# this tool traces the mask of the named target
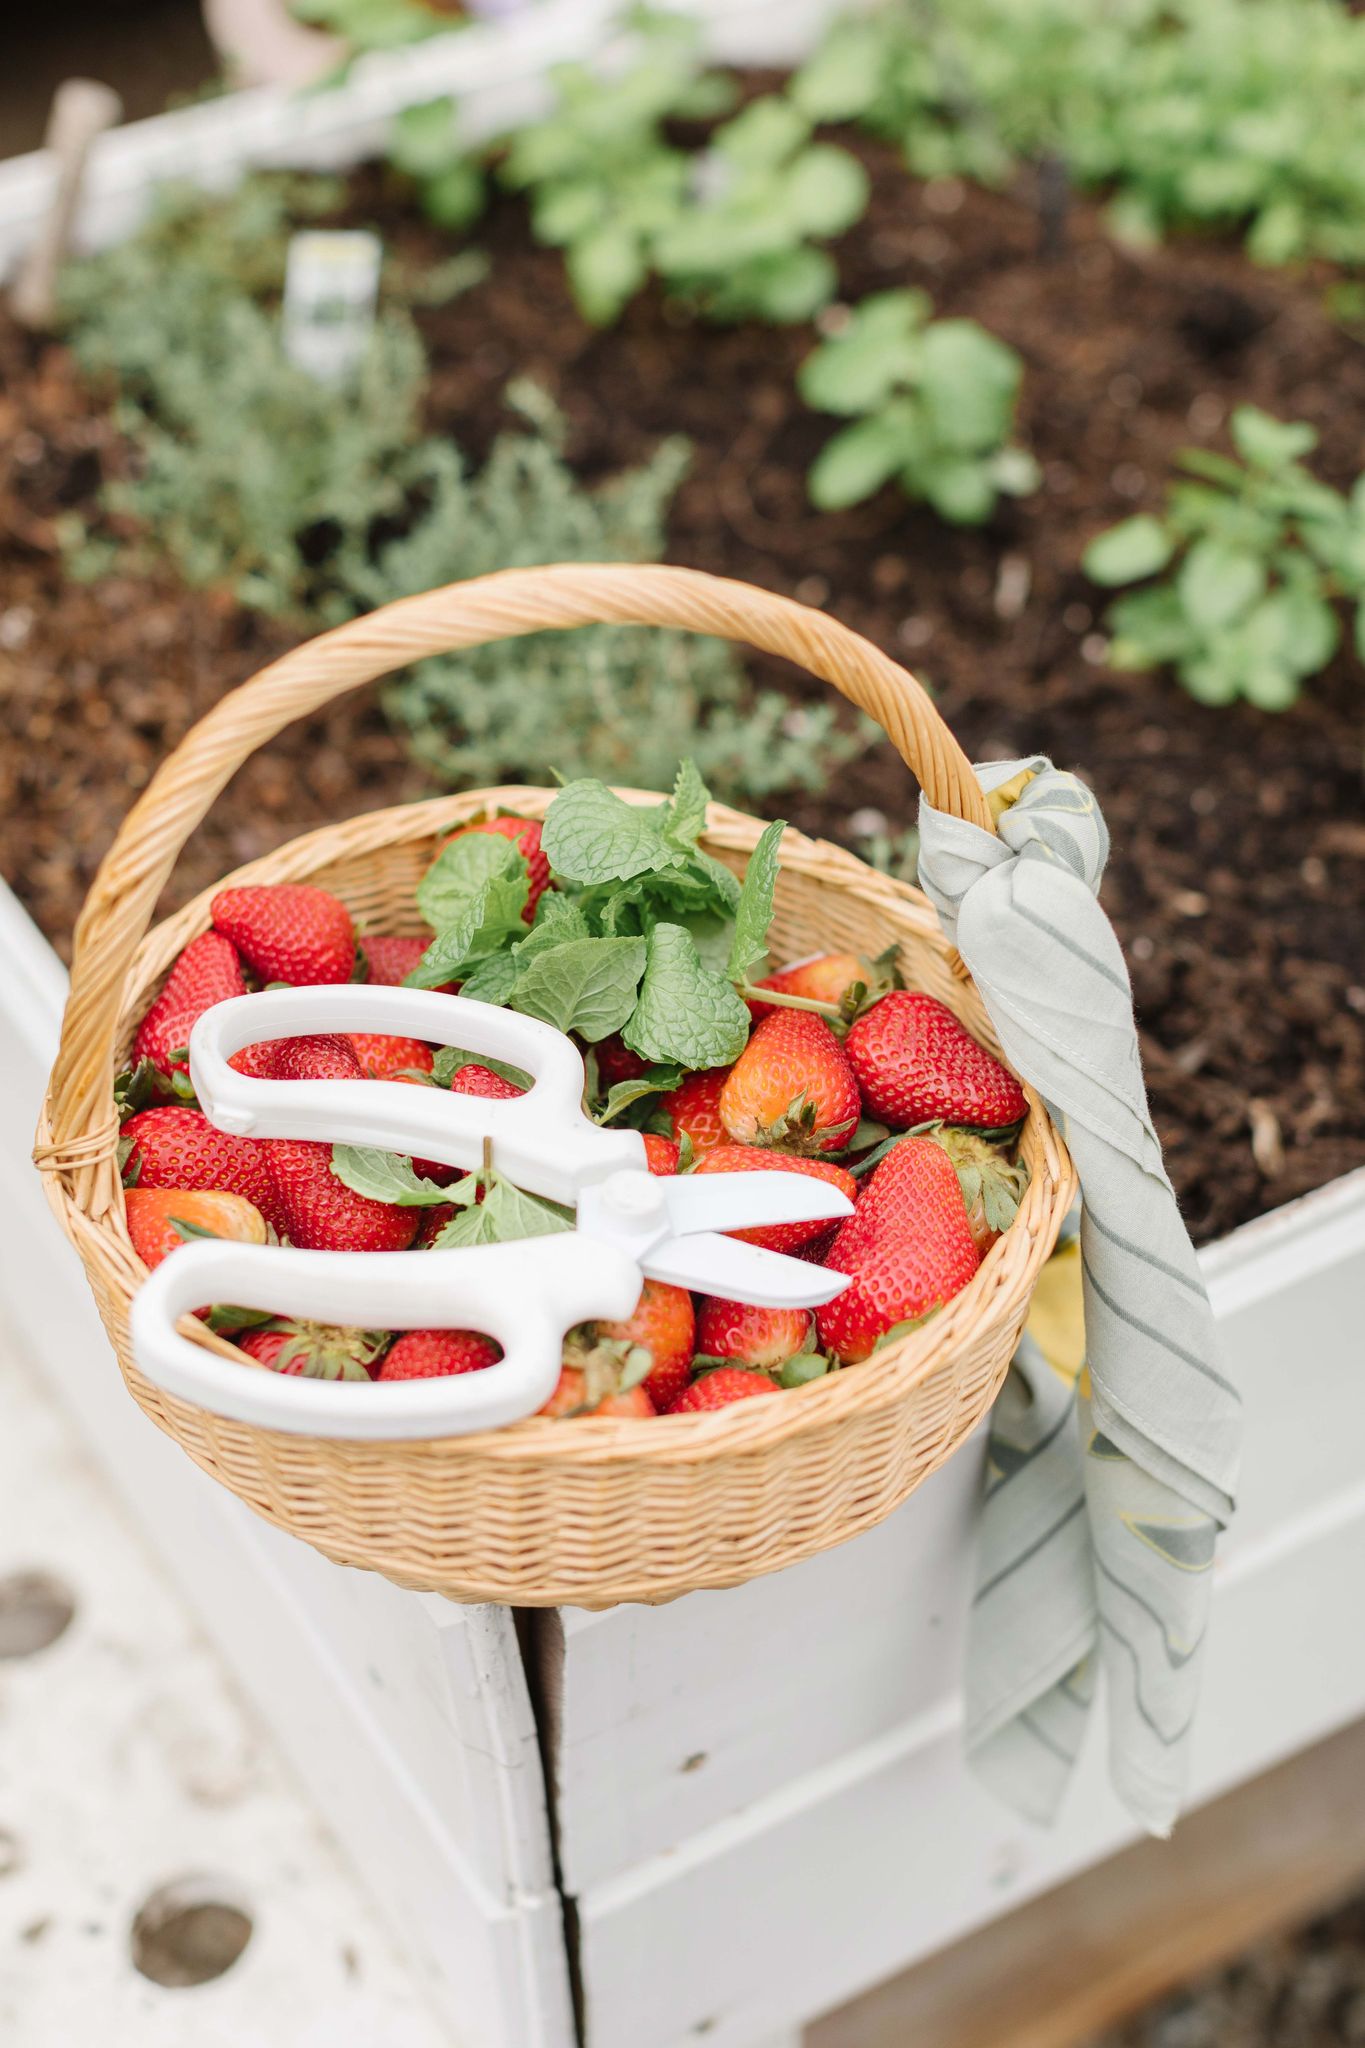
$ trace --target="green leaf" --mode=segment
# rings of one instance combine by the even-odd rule
[[[884,403],[900,385],[910,383],[919,360],[918,334],[933,308],[925,293],[907,289],[871,295],[862,301],[844,332],[825,342],[803,361],[797,376],[802,399],[811,407],[841,415],[859,415]]]
[[[719,317],[733,319],[755,316],[775,325],[797,325],[814,317],[831,299],[837,284],[837,273],[829,256],[822,250],[798,245],[755,264],[747,274],[733,275],[716,295],[712,311]]]
[[[812,502],[822,510],[840,510],[869,498],[904,467],[914,450],[915,440],[912,422],[902,416],[893,419],[889,409],[856,421],[833,436],[816,459],[808,475],[808,489]]]
[[[567,252],[566,267],[574,296],[585,318],[596,327],[610,325],[645,281],[649,271],[636,232],[618,223],[609,223],[574,241]]]
[[[870,184],[862,165],[849,152],[830,144],[815,144],[801,153],[788,174],[782,196],[784,210],[802,233],[824,237],[840,234],[863,214],[868,202]]]
[[[459,922],[485,885],[493,880],[528,875],[525,857],[513,842],[496,834],[472,832],[453,839],[437,856],[418,885],[415,899],[424,920],[438,932]],[[529,889],[523,892],[523,906]]]
[[[750,856],[735,916],[735,925],[726,971],[731,982],[748,983],[767,954],[767,936],[773,913],[775,887],[779,870],[778,848],[786,827],[785,821],[775,820],[766,827]]]
[[[470,1064],[480,1065],[523,1090],[531,1088],[533,1078],[525,1071],[484,1054],[477,1054],[457,1047],[443,1046],[436,1051],[433,1064],[433,1081],[440,1087],[449,1088],[455,1074]]]
[[[1150,515],[1138,515],[1120,522],[1097,536],[1084,551],[1081,562],[1084,572],[1095,583],[1108,587],[1131,582],[1156,574],[1170,562],[1174,544],[1160,520]]]
[[[995,505],[996,493],[990,467],[986,462],[971,456],[938,456],[908,464],[902,475],[902,483],[908,495],[923,496],[943,519],[958,526],[980,524],[989,517]]]
[[[1105,620],[1113,636],[1109,652],[1109,665],[1120,670],[1149,668],[1180,659],[1197,647],[1198,641],[1177,592],[1168,586],[1159,586],[1124,597],[1111,606]]]
[[[417,1175],[409,1157],[367,1147],[335,1144],[332,1149],[332,1171],[349,1189],[372,1200],[402,1206],[432,1206],[473,1199],[473,1184],[469,1181],[469,1193],[461,1197],[458,1183],[455,1188],[440,1186]]]
[[[1204,634],[1217,632],[1248,612],[1266,590],[1266,568],[1262,561],[1219,540],[1203,539],[1193,544],[1179,571],[1175,584],[1182,604],[1191,622]]]
[[[1020,497],[1030,495],[1039,489],[1042,481],[1041,466],[1030,452],[1015,445],[1007,445],[990,456],[988,466],[991,480],[998,491],[1010,496]]]
[[[1183,661],[1179,670],[1181,682],[1190,694],[1205,705],[1220,706],[1234,702],[1241,691],[1241,677],[1235,662],[1224,650]]]
[[[1010,432],[1023,364],[1016,353],[972,320],[948,319],[932,323],[924,331],[918,389],[932,419],[935,438],[949,448],[970,453],[985,453],[995,448]]]
[[[388,156],[395,167],[411,176],[426,178],[446,170],[458,152],[455,134],[456,103],[451,97],[446,97],[402,109],[393,119],[389,133]]]
[[[664,816],[662,829],[665,837],[676,846],[693,849],[705,828],[710,794],[694,761],[690,757],[683,760],[678,768],[671,797]]]
[[[828,1357],[818,1352],[808,1350],[797,1353],[785,1361],[777,1374],[779,1385],[785,1388],[791,1388],[807,1384],[828,1374],[832,1367]]]
[[[637,989],[645,966],[646,942],[640,937],[572,939],[536,954],[517,980],[511,1000],[513,1008],[543,1020],[563,1032],[574,1032],[592,1044],[620,1029],[635,1007]]]
[[[647,963],[636,1009],[621,1034],[628,1047],[650,1061],[674,1062],[692,1071],[732,1063],[747,1042],[750,1022],[748,1010],[729,980],[703,967],[690,934],[679,926],[661,922],[649,935]]]
[[[1318,437],[1314,429],[1305,423],[1283,423],[1253,406],[1245,405],[1235,409],[1230,423],[1233,443],[1244,460],[1264,470],[1279,469],[1309,453],[1316,446]]]
[[[679,1066],[654,1065],[643,1075],[613,1084],[593,1118],[600,1126],[612,1122],[623,1110],[651,1095],[670,1092],[681,1084],[683,1073]]]
[[[433,1248],[451,1249],[474,1245],[526,1239],[572,1230],[575,1220],[569,1211],[520,1190],[496,1174],[481,1203],[472,1203],[445,1225],[433,1241]]]
[[[462,967],[456,977],[460,983],[460,994],[467,1000],[484,1002],[494,1006],[506,1006],[517,984],[519,966],[516,954],[506,950],[488,954],[467,968]],[[418,967],[425,968],[427,955]],[[425,985],[441,986],[439,981]]]
[[[875,101],[883,79],[885,64],[884,42],[872,24],[843,20],[792,81],[789,90],[797,106],[814,122],[833,122],[857,119]]]
[[[678,866],[683,857],[678,849],[664,841],[656,815],[644,807],[626,803],[599,781],[586,779],[569,783],[554,799],[545,817],[542,846],[554,872],[568,881],[590,884],[628,879]]]

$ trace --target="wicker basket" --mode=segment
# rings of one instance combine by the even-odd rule
[[[937,806],[989,826],[990,815],[966,760],[915,680],[830,617],[740,583],[667,567],[563,566],[498,574],[390,606],[301,646],[222,700],[164,764],[129,816],[100,870],[77,927],[70,999],[37,1150],[56,1214],[79,1251],[130,1392],[155,1423],[256,1511],[339,1561],[463,1600],[601,1606],[735,1584],[845,1540],[884,1518],[961,1443],[993,1401],[1074,1187],[1069,1159],[1034,1097],[1020,1143],[1032,1177],[1020,1214],[966,1289],[927,1324],[865,1365],[723,1414],[573,1424],[538,1418],[483,1436],[410,1443],[353,1443],[280,1434],[216,1416],[167,1396],[140,1376],[130,1352],[127,1312],[144,1273],[127,1236],[117,1164],[112,1078],[126,1060],[136,1024],[179,950],[209,923],[208,893],[148,933],[151,912],[182,845],[243,759],[290,721],[415,658],[535,631],[609,621],[680,627],[741,640],[800,662],[879,720]],[[994,1041],[983,1007],[923,897],[833,846],[785,834],[772,945],[777,959],[831,947],[877,954],[895,940],[906,979],[945,1001],[986,1044]],[[346,900],[361,931],[418,931],[413,890],[451,824],[495,804],[540,816],[553,792],[505,786],[373,813],[304,836],[227,877],[230,883],[316,881]],[[714,806],[704,843],[721,859],[741,870],[762,827],[742,814]],[[238,1356],[197,1322],[185,1323],[197,1340]]]

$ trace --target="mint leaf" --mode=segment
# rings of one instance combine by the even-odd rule
[[[460,981],[460,994],[467,999],[484,1002],[496,1006],[503,1006],[507,1004],[516,985],[518,970],[516,955],[511,952],[491,953],[473,966]],[[418,969],[425,970],[425,957]]]
[[[552,802],[544,822],[542,847],[555,873],[567,880],[587,884],[624,880],[680,864],[682,854],[663,839],[657,813],[624,802],[599,781],[586,779],[567,784]]]
[[[621,1031],[629,1049],[652,1061],[676,1063],[690,1070],[723,1065],[735,1060],[747,1041],[750,1021],[748,1010],[728,979],[702,966],[691,934],[679,926],[662,922],[651,931],[643,981],[634,1013]]]
[[[481,1204],[472,1205],[447,1223],[434,1240],[433,1248],[449,1249],[553,1234],[574,1228],[574,1219],[569,1211],[519,1190],[506,1180],[495,1176]]]
[[[448,843],[428,869],[416,889],[416,901],[424,920],[438,933],[461,922],[473,902],[491,880],[515,877],[529,878],[525,859],[516,844],[496,834],[470,833]]]
[[[546,890],[538,904],[534,923],[529,933],[517,950],[521,958],[542,945],[589,937],[591,933],[587,919],[578,904],[561,893]]]
[[[644,1075],[613,1084],[595,1115],[595,1121],[602,1126],[614,1120],[623,1110],[647,1096],[671,1091],[679,1086],[683,1078],[682,1070],[676,1066],[650,1066]]]
[[[518,961],[519,975],[511,1000],[513,1008],[541,1019],[564,1032],[574,1031],[592,1044],[620,1029],[635,1007],[637,989],[645,966],[646,942],[640,937],[581,938],[541,949],[522,970],[520,961],[528,947],[521,950]]]
[[[672,795],[663,815],[662,827],[665,837],[678,846],[692,849],[704,830],[710,794],[694,761],[688,757],[680,764],[676,775]]]
[[[445,1203],[472,1202],[475,1184],[472,1176],[452,1187],[440,1187],[416,1174],[410,1158],[373,1148],[336,1144],[332,1148],[332,1170],[343,1183],[355,1192],[370,1199],[400,1206],[435,1206]]]
[[[735,915],[735,926],[727,968],[730,980],[747,984],[767,953],[767,936],[772,917],[775,887],[779,868],[778,849],[786,821],[777,820],[765,828],[750,858]]]

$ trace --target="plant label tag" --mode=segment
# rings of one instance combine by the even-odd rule
[[[289,360],[320,382],[340,385],[353,379],[370,344],[374,328],[382,255],[381,240],[371,232],[310,230],[294,234],[288,246],[283,313],[283,346]]]

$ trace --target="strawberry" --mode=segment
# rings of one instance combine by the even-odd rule
[[[836,1010],[852,1013],[861,1005],[869,989],[879,985],[879,974],[859,956],[846,952],[818,955],[794,964],[759,981],[756,987],[831,1005]],[[761,1019],[779,1007],[750,997],[748,1006],[755,1019]]]
[[[896,1129],[936,1120],[994,1130],[1014,1125],[1026,1114],[1027,1104],[1020,1084],[1006,1067],[975,1040],[947,1007],[924,992],[903,990],[888,993],[851,1026],[844,1045],[869,1114]]]
[[[658,1412],[644,1385],[636,1385],[623,1394],[606,1390],[598,1392],[590,1388],[588,1373],[582,1367],[564,1366],[555,1390],[538,1413],[549,1417],[604,1418],[648,1418]]]
[[[696,1163],[695,1171],[702,1174],[772,1170],[798,1173],[825,1181],[854,1201],[858,1185],[851,1173],[832,1161],[726,1143],[713,1148]],[[828,1224],[822,1220],[748,1227],[728,1234],[753,1244],[783,1253],[795,1252],[827,1232]]]
[[[826,1020],[807,1011],[781,1010],[761,1021],[734,1065],[720,1097],[721,1118],[730,1137],[738,1143],[770,1145],[801,1153],[836,1150],[849,1142],[860,1116],[858,1088],[842,1044]]]
[[[711,1412],[751,1396],[776,1393],[778,1389],[771,1378],[765,1374],[738,1367],[722,1366],[697,1378],[676,1397],[665,1412],[672,1414]]]
[[[648,1071],[649,1062],[626,1046],[618,1033],[597,1042],[595,1048],[597,1075],[600,1092],[605,1094],[616,1084],[640,1078]]]
[[[257,885],[220,891],[211,901],[211,916],[216,929],[231,940],[264,982],[278,981],[300,986],[345,983],[352,978],[356,957],[356,940],[350,913],[334,894],[310,885]]]
[[[945,1150],[957,1173],[967,1211],[969,1226],[979,1253],[982,1257],[1014,1220],[1030,1177],[1025,1164],[1010,1161],[1001,1149],[976,1132],[943,1126],[928,1134]]]
[[[487,833],[502,836],[517,845],[526,861],[530,884],[528,898],[523,914],[526,923],[532,922],[537,903],[550,881],[549,862],[541,847],[542,826],[540,821],[507,815],[502,815],[462,826],[445,840],[441,849],[469,833]]]
[[[811,1334],[811,1315],[806,1309],[765,1307],[713,1297],[703,1299],[698,1317],[697,1344],[699,1352],[708,1358],[733,1359],[746,1366],[771,1371],[804,1349]]]
[[[720,1114],[720,1098],[731,1069],[716,1068],[688,1074],[677,1089],[661,1096],[659,1106],[671,1118],[675,1137],[680,1140],[685,1136],[690,1140],[695,1158],[716,1145],[728,1142],[727,1133]]]
[[[159,995],[145,1014],[134,1038],[132,1061],[134,1068],[145,1057],[164,1074],[188,1070],[187,1047],[192,1027],[201,1014],[219,1002],[248,993],[237,950],[229,940],[216,932],[205,932],[191,942],[178,956]]]
[[[820,1343],[847,1364],[864,1360],[895,1326],[920,1319],[955,1295],[973,1277],[979,1262],[956,1172],[943,1149],[929,1138],[906,1138],[873,1171],[856,1212],[840,1227],[825,1261],[827,1268],[851,1275],[851,1286],[816,1312]]]
[[[134,1187],[124,1191],[125,1213],[132,1246],[149,1271],[187,1240],[187,1233],[176,1227],[179,1222],[189,1226],[188,1235],[201,1234],[259,1245],[267,1241],[267,1226],[260,1210],[242,1196],[219,1190],[153,1189]]]
[[[262,1042],[244,1049],[231,1057],[229,1064],[238,1071],[253,1077],[279,1080],[364,1079],[361,1065],[350,1039],[343,1034],[317,1034]]]
[[[332,1146],[326,1142],[295,1139],[263,1140],[276,1204],[283,1220],[283,1231],[293,1245],[309,1249],[365,1251],[402,1250],[410,1247],[419,1222],[417,1209],[373,1200],[350,1189],[332,1170]]]
[[[264,1143],[217,1130],[197,1108],[168,1104],[142,1111],[124,1123],[120,1148],[124,1153],[123,1177],[127,1186],[231,1192],[251,1202],[278,1232],[283,1226],[283,1213],[270,1175]]]
[[[425,1207],[421,1211],[421,1218],[414,1240],[414,1249],[430,1248],[442,1230],[460,1211],[456,1204],[443,1203]],[[458,1169],[413,1160],[414,1169],[439,1185],[448,1185],[451,1180],[460,1177]]]
[[[596,1375],[610,1377],[616,1387],[629,1366],[633,1366],[656,1408],[662,1408],[687,1384],[695,1343],[695,1318],[691,1294],[684,1289],[646,1278],[637,1307],[625,1321],[595,1323],[581,1326],[567,1337],[564,1364],[584,1367],[591,1387]],[[647,1355],[648,1364],[630,1355],[638,1350]]]
[[[395,1381],[450,1375],[483,1369],[497,1362],[503,1355],[501,1347],[486,1335],[468,1330],[420,1329],[401,1334],[387,1353],[375,1376],[379,1381]]]
[[[367,1381],[376,1376],[376,1363],[388,1341],[388,1333],[331,1326],[314,1322],[280,1319],[270,1325],[240,1333],[232,1341],[257,1362],[283,1374],[331,1380]]]
[[[424,938],[366,934],[361,942],[361,948],[368,971],[365,977],[371,985],[402,986],[427,949],[430,940]],[[453,982],[441,985],[439,992],[457,995],[461,984]]]
[[[404,1078],[409,1071],[430,1074],[434,1063],[434,1055],[429,1045],[417,1038],[377,1034],[353,1034],[347,1034],[365,1078],[380,1079]]]
[[[677,1175],[680,1163],[680,1147],[676,1142],[654,1133],[643,1133],[648,1172],[661,1177]]]
[[[495,1100],[510,1099],[525,1094],[525,1090],[483,1065],[471,1062],[457,1070],[449,1082],[450,1092]],[[413,1165],[417,1174],[445,1187],[461,1176],[461,1170],[438,1162],[414,1158]]]

